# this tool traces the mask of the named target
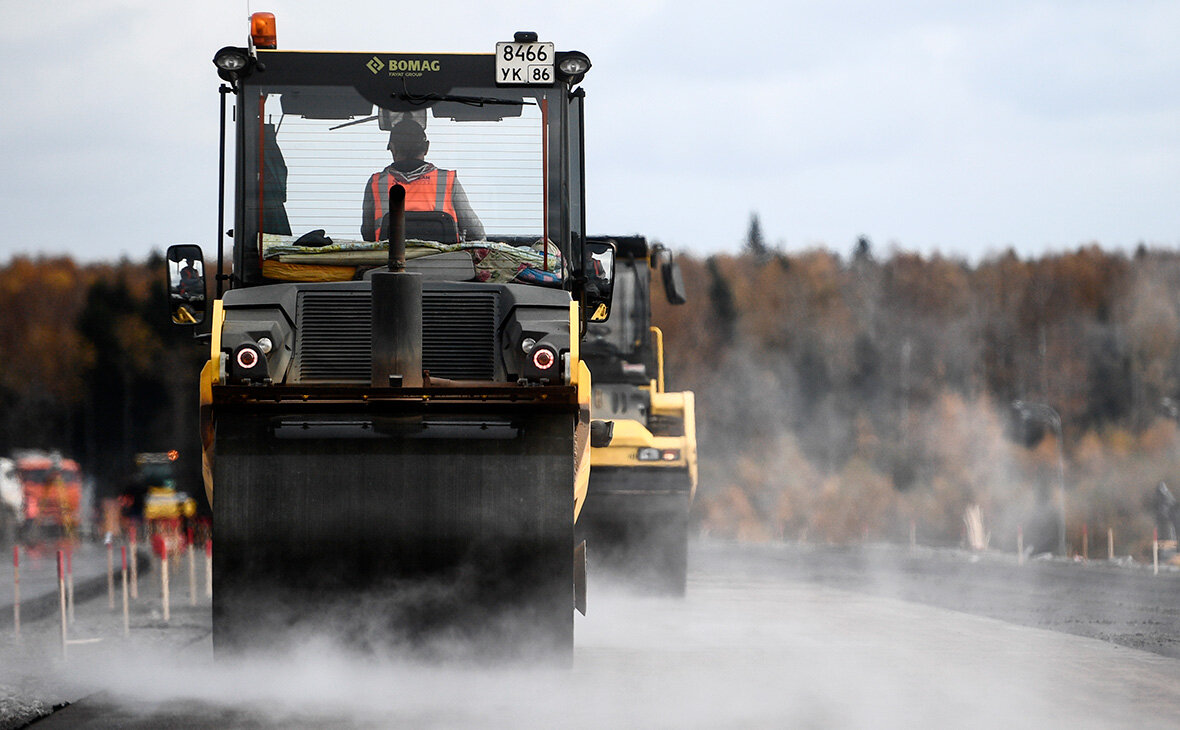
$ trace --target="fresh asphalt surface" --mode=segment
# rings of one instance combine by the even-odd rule
[[[633,595],[592,574],[589,616],[577,618],[573,668],[428,664],[352,656],[319,644],[232,664],[211,662],[208,599],[190,608],[184,586],[174,590],[172,622],[162,624],[149,581],[126,641],[102,597],[79,607],[79,620],[105,641],[75,647],[66,663],[55,656],[55,623],[47,617],[19,648],[0,641],[1,686],[40,694],[44,706],[70,701],[31,727],[257,727],[857,727],[1175,727],[1180,713],[1180,573],[1169,570],[1154,578],[1148,568],[1036,560],[1018,567],[1014,557],[888,547],[831,548],[790,545],[748,546],[701,540],[691,546],[689,587],[685,599]]]

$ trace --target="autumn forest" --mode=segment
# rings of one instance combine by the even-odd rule
[[[1081,551],[1083,529],[1094,535],[1116,529],[1121,553],[1141,553],[1152,535],[1148,499],[1156,482],[1180,477],[1180,252],[1142,247],[1129,256],[1092,246],[1028,261],[1008,252],[975,263],[895,251],[882,254],[863,238],[843,253],[823,250],[784,253],[752,240],[737,254],[679,257],[690,303],[674,308],[653,296],[656,323],[664,330],[669,388],[696,391],[702,477],[694,516],[701,531],[746,540],[858,541],[918,539],[929,544],[959,545],[968,507],[979,507],[993,547],[1014,548],[1018,528],[1030,542],[1054,540],[1059,485],[1064,482],[1070,547]],[[0,268],[0,456],[19,448],[56,448],[79,459],[96,480],[101,494],[118,490],[134,452],[174,448],[196,456],[196,376],[208,350],[167,319],[162,256],[143,261],[80,265],[68,259],[16,257]],[[189,491],[200,492],[195,459],[188,458]]]

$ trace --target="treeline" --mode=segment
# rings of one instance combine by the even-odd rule
[[[1069,535],[1078,550],[1083,525],[1093,534],[1113,526],[1128,542],[1149,539],[1151,514],[1144,500],[1159,480],[1180,476],[1175,422],[1180,392],[1180,253],[1140,247],[1131,257],[1089,246],[1071,253],[1024,261],[1011,252],[977,263],[897,252],[879,260],[863,238],[846,258],[823,249],[788,255],[754,244],[741,255],[680,258],[691,303],[671,308],[655,297],[656,321],[665,331],[669,387],[693,389],[698,398],[702,476],[698,513],[703,530],[750,539],[907,539],[912,525],[926,542],[958,543],[967,506],[981,505],[994,544],[1015,545],[1018,527],[1032,540],[1053,542],[1059,482],[1056,413],[1060,416]]]
[[[0,456],[18,449],[58,450],[79,460],[95,481],[99,496],[115,495],[128,479],[135,452],[177,450],[182,454],[182,489],[203,499],[199,470],[199,442],[196,435],[198,373],[209,351],[192,340],[191,332],[169,325],[162,256],[156,255],[143,262],[79,265],[70,259],[15,257],[0,270]]]
[[[1175,423],[1180,405],[1180,252],[1140,249],[1130,256],[1093,247],[1029,261],[1008,253],[976,263],[903,253],[878,258],[863,239],[847,257],[823,249],[785,255],[761,245],[738,255],[680,258],[690,303],[672,308],[654,296],[655,318],[665,332],[668,385],[697,392],[702,465],[697,518],[702,530],[746,539],[903,540],[913,524],[921,541],[958,543],[967,506],[980,505],[994,544],[1014,545],[1018,525],[1031,543],[1055,531],[1059,446],[1053,413],[1060,413],[1069,532],[1076,547],[1084,524],[1094,534],[1114,526],[1125,552],[1150,536],[1151,514],[1144,501],[1157,481],[1180,477],[1180,444]],[[0,268],[0,455],[18,448],[56,448],[79,459],[107,494],[120,488],[135,452],[177,448],[186,462],[184,489],[200,494],[195,383],[208,349],[168,322],[161,256],[146,261],[83,265],[61,258],[15,258]]]

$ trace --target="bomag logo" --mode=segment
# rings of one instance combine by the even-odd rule
[[[392,59],[385,61],[375,55],[366,63],[366,67],[375,75],[385,71],[391,76],[420,76],[427,72],[439,72],[441,67],[440,61],[436,59]]]

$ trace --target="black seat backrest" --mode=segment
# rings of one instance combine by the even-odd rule
[[[457,223],[454,218],[444,211],[405,211],[405,234],[407,240],[418,240],[433,241],[443,243],[456,243],[460,242]],[[387,240],[389,228],[388,214],[382,230],[382,240]]]

